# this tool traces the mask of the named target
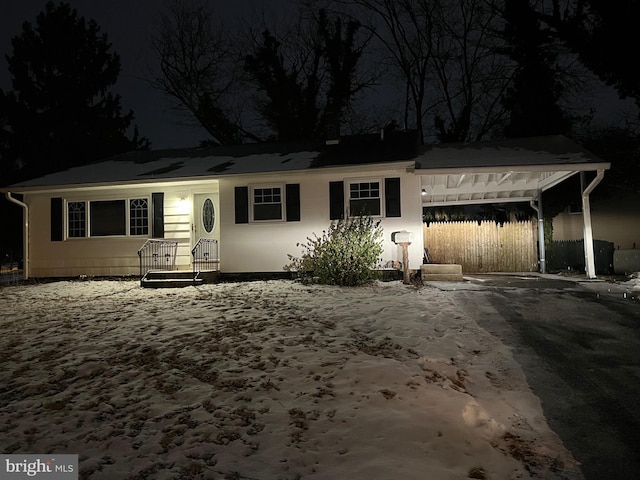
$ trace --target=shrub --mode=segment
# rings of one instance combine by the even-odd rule
[[[351,286],[362,284],[374,278],[374,270],[380,263],[380,257],[382,253],[382,229],[379,221],[375,221],[369,216],[360,216],[332,222],[327,230],[323,231],[321,236],[314,234],[304,243],[296,245],[303,247],[302,257],[288,256],[291,263],[285,266],[285,270],[294,272],[304,280],[330,285]]]

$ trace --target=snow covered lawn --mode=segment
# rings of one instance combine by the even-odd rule
[[[141,289],[135,281],[65,281],[35,285],[0,287],[0,450],[5,453],[79,453],[81,478],[92,479],[404,479],[467,479],[579,478],[574,460],[547,424],[540,406],[508,348],[469,319],[447,293],[427,286],[419,289],[396,282],[378,283],[359,288],[307,286],[290,281],[227,283],[180,289]]]

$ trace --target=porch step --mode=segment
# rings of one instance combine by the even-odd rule
[[[196,272],[194,277],[194,272],[187,270],[177,270],[175,271],[152,271],[147,273],[141,280],[141,286],[144,288],[178,288],[214,282],[219,272]]]
[[[423,264],[421,267],[421,277],[423,281],[463,281],[462,266],[457,264]]]
[[[177,279],[147,279],[149,278],[141,280],[141,286],[145,288],[180,288],[190,286],[203,284],[204,283],[203,279],[183,279],[185,280]]]

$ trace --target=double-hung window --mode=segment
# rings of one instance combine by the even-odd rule
[[[381,207],[381,181],[363,181],[361,182],[353,182],[349,183],[349,214],[352,216],[358,216],[362,215],[379,216],[382,214]]]
[[[282,187],[280,186],[252,187],[252,203],[253,221],[264,221],[283,220]]]

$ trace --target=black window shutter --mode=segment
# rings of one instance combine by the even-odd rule
[[[393,178],[385,178],[385,211],[386,217],[401,217],[401,201],[400,182],[400,178],[397,177]]]
[[[64,223],[63,208],[63,199],[58,197],[54,198],[51,198],[51,230],[50,237],[51,241],[63,241],[63,227]]]
[[[164,193],[160,192],[161,193],[152,193],[153,218],[152,233],[152,238],[164,238]]]
[[[301,216],[300,213],[300,184],[286,184],[286,222],[295,221],[300,221]]]
[[[344,182],[340,181],[335,182],[330,182],[329,188],[330,202],[330,220],[338,220],[344,218]]]
[[[249,222],[249,194],[248,187],[245,186],[241,187],[235,187],[235,224],[245,224]]]

